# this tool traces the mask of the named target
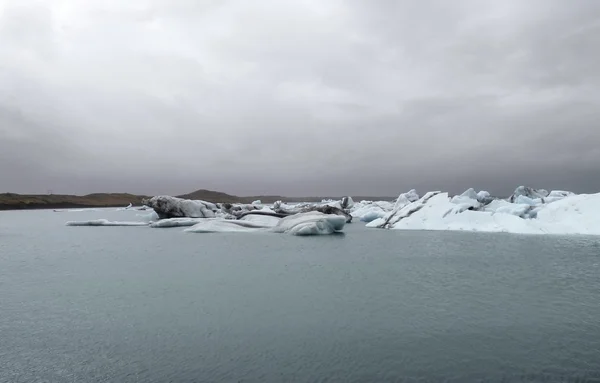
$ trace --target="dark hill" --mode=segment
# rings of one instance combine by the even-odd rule
[[[0,210],[35,209],[58,209],[81,208],[123,207],[131,203],[134,205],[141,205],[143,200],[149,196],[136,195],[124,193],[95,193],[82,196],[70,195],[57,195],[53,194],[45,195],[24,195],[12,193],[0,194]],[[191,193],[177,196],[181,198],[203,200],[218,203],[250,203],[256,200],[260,200],[264,203],[272,203],[279,200],[286,202],[296,202],[300,201],[311,202],[318,202],[324,199],[339,199],[343,196],[325,197],[296,197],[270,196],[251,196],[241,197],[204,189],[200,189]],[[356,201],[365,200],[392,200],[394,197],[365,197],[360,196],[352,198]]]
[[[55,209],[64,208],[111,207],[126,206],[130,203],[140,206],[142,199],[146,197],[124,193],[96,193],[83,196],[69,195],[57,195],[53,194],[45,195],[23,195],[11,193],[0,194],[0,210],[29,209]]]

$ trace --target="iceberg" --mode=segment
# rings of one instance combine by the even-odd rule
[[[543,189],[521,188],[507,200],[494,199],[486,205],[480,202],[482,195],[471,189],[461,195],[450,198],[448,193],[430,192],[420,199],[395,209],[384,216],[376,219],[366,225],[367,227],[403,230],[451,230],[516,233],[521,234],[581,234],[600,235],[600,194],[578,195],[568,192],[547,192]]]
[[[303,213],[316,212],[329,215],[335,215],[344,216],[346,223],[350,223],[354,219],[352,215],[341,208],[341,204],[339,201],[332,203],[331,201],[322,203],[325,203],[321,205],[309,204],[301,204],[293,206],[287,206],[278,201],[273,205],[273,211],[279,214],[289,216]]]
[[[342,231],[346,222],[346,218],[343,216],[326,214],[319,212],[306,212],[282,218],[272,230],[272,231],[278,233],[286,233],[300,236],[333,234],[333,233]]]
[[[278,218],[270,216],[253,215],[249,215],[239,220],[204,219],[184,231],[194,233],[240,232],[260,232],[283,233],[300,236],[319,235],[323,235],[332,234],[343,230],[346,220],[343,216],[325,214],[318,212],[308,212],[306,213],[300,213],[282,218]]]
[[[139,222],[135,221],[129,222],[114,221],[110,221],[105,219],[96,219],[98,220],[78,221],[70,221],[66,222],[66,226],[148,226],[148,222]]]
[[[143,200],[144,205],[151,206],[161,219],[168,218],[180,218],[184,217],[191,218],[215,218],[215,214],[218,209],[216,205],[209,202],[198,200],[190,200],[167,196],[156,196],[144,201]]]

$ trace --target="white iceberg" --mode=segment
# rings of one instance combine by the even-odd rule
[[[271,231],[278,233],[286,233],[299,236],[332,234],[343,230],[347,219],[343,216],[329,214],[325,214],[318,212],[307,212],[305,213],[300,213],[290,216],[281,219]]]
[[[78,221],[72,221],[66,222],[66,226],[148,226],[148,222],[131,221],[133,222],[119,221],[111,221],[104,219],[96,219],[98,220]]]
[[[535,193],[519,194],[511,200],[528,203],[513,203],[503,200],[495,200],[483,207],[477,207],[479,202],[469,197],[473,193],[450,198],[447,193],[429,192],[422,198],[369,223],[367,227],[374,227],[405,230],[455,230],[528,234],[587,234],[600,235],[600,194],[584,195],[561,194],[555,196],[562,198],[551,203],[542,203]],[[538,195],[545,193],[537,191]]]
[[[477,194],[476,199],[480,202],[484,202],[490,200],[492,198],[489,192],[485,191],[479,191]]]
[[[409,191],[410,192],[400,194],[398,198],[396,199],[395,204],[393,208],[394,210],[397,209],[401,208],[407,205],[420,199],[419,195],[418,194],[415,189],[413,189]]]

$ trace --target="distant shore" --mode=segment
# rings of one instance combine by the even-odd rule
[[[23,210],[47,210],[70,209],[107,208],[115,208],[122,207],[122,205],[84,205],[72,203],[49,204],[45,203],[22,203],[18,204],[0,204],[0,211]]]
[[[0,194],[0,210],[23,210],[46,209],[96,208],[115,207],[124,207],[130,204],[137,205],[141,205],[143,199],[148,197],[122,193],[99,193],[82,196],[68,195],[56,195],[52,194],[44,195],[24,195],[12,193]]]
[[[149,196],[124,193],[95,193],[82,196],[70,195],[57,195],[53,194],[43,195],[27,195],[12,193],[2,193],[0,197],[0,211],[13,210],[67,209],[100,208],[123,207],[128,206],[131,202],[132,206],[141,206],[144,199],[149,198]],[[183,198],[209,201],[215,203],[250,203],[258,199],[263,203],[273,203],[279,200],[286,202],[319,202],[325,199],[339,199],[343,196],[331,197],[289,197],[268,195],[262,196],[253,196],[241,197],[204,189],[178,196]],[[352,197],[356,200],[392,200],[393,197],[360,197]]]

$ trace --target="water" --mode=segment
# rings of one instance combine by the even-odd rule
[[[153,229],[141,227],[65,227],[66,220],[102,218],[121,220],[140,219],[132,212],[55,213],[50,211],[0,212],[0,382],[355,382],[378,381],[599,381],[600,373],[600,237],[541,237],[488,234],[389,231],[366,229],[359,223],[348,225],[346,235],[301,238],[280,234],[189,234],[176,229]]]

